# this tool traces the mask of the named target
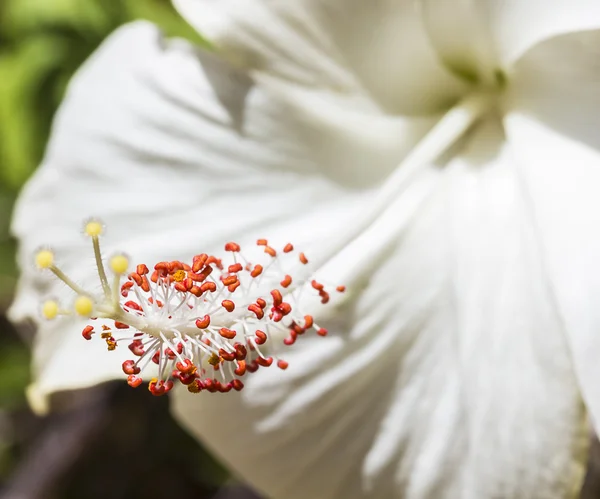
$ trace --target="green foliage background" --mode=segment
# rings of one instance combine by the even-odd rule
[[[0,5],[0,489],[19,465],[19,459],[30,451],[17,430],[22,419],[32,424],[23,433],[43,432],[44,423],[37,420],[28,410],[23,392],[29,380],[29,348],[27,336],[20,335],[5,318],[15,288],[18,272],[15,263],[16,244],[9,231],[12,208],[20,190],[42,159],[53,117],[73,73],[110,33],[121,24],[139,19],[146,19],[157,23],[168,35],[185,37],[197,43],[205,44],[198,34],[179,17],[168,0],[1,0]],[[162,426],[167,439],[178,440],[192,460],[203,465],[190,468],[188,487],[200,486],[206,492],[225,476],[169,418],[166,405],[144,408],[146,397],[119,402],[123,397],[118,394],[113,399],[113,414],[130,403],[129,411],[158,411],[150,424]],[[83,480],[94,484],[95,478],[74,471],[66,480],[72,483]],[[81,497],[78,487],[75,492],[62,492],[59,497]],[[168,456],[169,449],[159,451]],[[98,453],[109,452],[99,447]],[[214,477],[200,476],[208,472]]]

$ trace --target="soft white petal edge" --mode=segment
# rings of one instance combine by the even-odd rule
[[[285,373],[259,371],[240,395],[199,401],[183,390],[174,393],[174,411],[179,420],[243,478],[273,499],[333,498],[474,499],[493,497],[561,499],[575,495],[580,486],[585,466],[587,439],[584,411],[563,330],[539,257],[538,242],[531,231],[531,214],[524,200],[516,164],[497,122],[482,126],[471,138],[471,144],[444,169],[428,167],[412,183],[355,245],[354,254],[345,250],[346,267],[366,253],[378,254],[373,265],[362,270],[363,290],[329,321],[330,337],[304,342],[286,356],[291,365]]]

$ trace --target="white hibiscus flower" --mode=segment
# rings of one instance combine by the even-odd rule
[[[275,498],[560,498],[578,493],[585,465],[587,421],[600,418],[600,315],[595,303],[600,293],[600,214],[596,193],[600,180],[600,3],[593,0],[420,0],[296,0],[178,0],[177,7],[216,46],[216,56],[177,41],[165,41],[150,24],[127,25],[109,38],[75,78],[57,119],[44,163],[25,189],[15,212],[14,231],[19,238],[23,277],[12,313],[16,320],[36,315],[42,294],[67,299],[66,290],[31,270],[28,263],[39,245],[51,244],[64,269],[81,285],[97,281],[94,261],[74,229],[87,216],[99,216],[107,225],[105,251],[125,250],[135,262],[187,259],[199,251],[215,252],[229,239],[244,243],[262,236],[280,242],[291,240],[314,256],[319,272],[349,288],[327,317],[328,337],[306,337],[288,352],[289,370],[263,369],[249,378],[243,391],[222,397],[174,390],[174,411],[184,425],[248,482]],[[83,342],[79,321],[41,322],[35,350],[35,380],[30,400],[41,408],[48,393],[119,377],[124,353],[107,354],[101,342]]]

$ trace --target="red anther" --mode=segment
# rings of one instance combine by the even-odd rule
[[[234,345],[236,358],[238,361],[245,360],[247,356],[247,350],[245,346],[240,343],[237,343]]]
[[[265,246],[264,252],[268,254],[272,257],[276,257],[276,250],[273,248],[269,246]]]
[[[193,295],[197,297],[200,297],[202,293],[201,288],[197,286],[192,286],[189,290],[189,292]]]
[[[209,292],[215,292],[217,288],[215,283],[211,281],[210,282],[206,282],[201,285],[200,289],[202,293]]]
[[[195,323],[198,328],[201,329],[206,329],[210,324],[210,317],[209,315],[205,315],[202,319],[197,319]]]
[[[207,379],[204,383],[204,388],[211,393],[214,393],[218,391],[218,386],[220,386],[220,384],[217,380],[211,379]]]
[[[208,258],[208,255],[203,253],[204,254],[200,254],[193,257],[192,270],[195,273],[199,272],[205,265]]]
[[[280,285],[285,288],[289,287],[291,285],[292,281],[292,277],[289,275],[285,275],[284,279],[280,282]]]
[[[164,393],[168,393],[173,387],[174,385],[173,381],[169,380],[167,380],[164,384],[165,391],[164,392]]]
[[[165,384],[162,380],[158,380],[154,379],[149,383],[148,388],[149,392],[150,391],[152,395],[156,396],[160,396],[165,394],[166,392],[166,388]]]
[[[189,291],[192,287],[194,285],[194,281],[190,278],[189,277],[185,279],[182,282],[184,285],[187,291]]]
[[[271,293],[273,300],[273,304],[276,308],[277,307],[282,303],[282,296],[280,291],[276,289],[275,289],[271,291]]]
[[[82,336],[87,340],[91,340],[92,339],[92,335],[95,332],[93,326],[89,325],[85,327],[82,332]]]
[[[201,380],[197,379],[195,379],[189,384],[187,388],[190,393],[200,393],[204,388],[204,384]]]
[[[291,243],[287,243],[283,249],[284,254],[285,253],[288,253],[292,251],[293,251],[294,248],[292,244]]]
[[[287,361],[281,359],[277,361],[277,365],[280,369],[284,370],[288,368],[289,364]]]
[[[165,355],[167,355],[167,356],[170,360],[174,360],[176,356],[172,349],[170,348],[166,348],[164,351]]]
[[[320,328],[317,330],[317,334],[321,336],[326,336],[328,334],[328,330],[324,328]]]
[[[226,385],[220,384],[222,383],[216,382],[218,383],[217,388],[220,393],[227,393],[231,391],[232,387],[233,386],[229,383]]]
[[[233,312],[234,308],[235,310],[235,305],[233,301],[229,300],[223,300],[221,305],[224,308],[229,312]]]
[[[258,239],[256,244],[259,246],[266,246],[268,243],[269,242],[265,239]]]
[[[241,391],[244,387],[244,385],[242,381],[238,379],[235,379],[231,381],[231,384],[234,390],[239,391]]]
[[[240,360],[239,362],[238,360],[238,365],[234,372],[237,376],[243,376],[246,372],[246,363],[244,360]]]
[[[114,322],[115,328],[120,329],[128,329],[129,327],[130,326],[126,324],[118,321],[116,321]]]
[[[315,290],[320,291],[321,291],[324,289],[324,285],[314,280],[311,281],[311,285]]]
[[[263,266],[259,264],[256,264],[250,273],[250,275],[254,278],[258,277],[263,271]]]
[[[131,272],[128,277],[133,281],[139,286],[141,286],[142,282],[142,277],[138,274],[134,272]]]
[[[290,335],[283,340],[283,343],[288,346],[292,345],[295,343],[297,338],[297,334],[292,330],[291,332],[290,330]]]
[[[134,283],[130,281],[126,281],[121,287],[121,294],[123,297],[127,297],[128,295],[129,290],[134,286]]]
[[[257,304],[252,304],[248,306],[248,310],[254,313],[259,320],[263,318],[264,316],[264,312],[262,308]]]
[[[255,340],[256,344],[260,345],[264,344],[267,340],[267,336],[264,332],[260,330],[256,330],[255,333],[256,337]]]
[[[225,245],[225,251],[235,252],[239,252],[241,248],[240,248],[239,244],[238,244],[234,242],[230,242]]]
[[[127,379],[127,381],[128,385],[134,388],[138,387],[142,384],[143,380],[142,378],[134,375],[129,375]]]
[[[186,291],[187,293],[187,289],[184,283],[182,282],[176,282],[174,286],[175,290],[185,293]]]
[[[341,293],[345,292],[346,288],[346,286],[342,285],[340,285],[336,287],[336,291],[340,293]]]
[[[235,338],[236,334],[237,334],[236,331],[226,328],[225,329],[224,327],[219,330],[219,334],[223,337],[227,339],[231,339]]]
[[[299,255],[299,259],[302,264],[307,264],[308,262],[308,260],[304,253],[300,253]]]
[[[230,293],[233,293],[240,285],[241,284],[239,280],[234,283],[226,287]]]
[[[141,287],[143,291],[148,292],[150,291],[150,287],[149,282],[146,276],[143,276],[142,278],[142,282]]]
[[[278,307],[278,311],[282,316],[286,316],[291,312],[292,308],[290,304],[286,302],[282,302],[280,306]]]
[[[180,382],[184,385],[189,385],[194,382],[197,378],[197,374],[195,372],[191,374],[187,374],[175,371],[174,376],[178,378]]]
[[[305,332],[305,328],[294,322],[292,322],[291,326],[290,324],[290,329],[299,335],[303,334]]]
[[[310,315],[305,315],[304,318],[304,322],[305,320],[304,326],[303,326],[305,330],[312,328],[314,321],[313,317]]]
[[[261,298],[258,298],[256,301],[257,304],[263,309],[265,308],[267,304],[265,300]]]
[[[236,358],[236,353],[234,352],[228,352],[222,348],[220,349],[219,350],[219,356],[225,361],[231,362],[235,360]]]
[[[130,309],[138,311],[142,311],[143,310],[141,306],[137,303],[133,301],[128,301],[123,305],[126,307]]]
[[[329,293],[323,291],[319,293],[321,298],[321,303],[324,304],[328,303],[330,299],[330,297]]]
[[[196,372],[197,368],[190,359],[184,359],[184,362],[177,362],[176,364],[176,368],[181,372],[188,375]]]
[[[239,272],[243,270],[243,266],[239,263],[237,263],[235,264],[229,265],[228,270],[229,273],[234,273]]]
[[[132,375],[137,374],[140,372],[140,367],[136,366],[134,361],[132,360],[127,360],[123,362],[122,367],[124,373],[128,375]]]
[[[253,373],[257,371],[259,368],[259,366],[256,360],[251,361],[253,362],[247,363],[246,368],[247,372]]]
[[[231,275],[229,276],[225,276],[221,278],[222,281],[224,286],[228,286],[238,281],[238,277],[235,275]]]
[[[263,367],[267,367],[271,366],[273,362],[273,358],[271,357],[263,358],[265,357],[258,357],[256,360],[257,364]]]
[[[160,350],[157,350],[153,355],[151,361],[158,365],[160,361],[160,354],[161,354]]]
[[[128,346],[128,347],[133,354],[137,356],[142,356],[145,352],[143,344],[141,340],[133,340]]]
[[[145,275],[149,273],[149,271],[148,267],[144,264],[138,264],[136,268],[136,273],[141,276]]]

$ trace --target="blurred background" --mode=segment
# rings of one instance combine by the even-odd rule
[[[52,415],[44,418],[36,417],[27,406],[24,391],[29,381],[29,347],[35,332],[33,327],[13,327],[6,318],[18,274],[14,261],[15,241],[11,239],[9,229],[12,207],[21,187],[40,162],[49,133],[52,118],[72,74],[110,32],[120,25],[135,19],[147,19],[161,26],[168,35],[185,37],[201,45],[202,39],[178,17],[168,0],[0,0],[0,499],[159,499],[174,498],[249,499],[258,497],[247,488],[233,482],[226,471],[169,417],[167,398],[148,397],[146,392],[130,390],[125,383],[112,383],[84,391],[58,395]],[[583,498],[600,498],[600,445],[594,440]]]
[[[110,32],[122,24],[135,19],[147,19],[159,24],[168,35],[185,37],[202,44],[197,34],[181,20],[167,0],[0,0],[0,498],[5,499],[130,499],[197,498],[246,499],[257,497],[242,486],[233,484],[224,470],[169,417],[167,398],[148,397],[144,391],[129,390],[125,383],[108,384],[89,390],[61,395],[53,414],[45,418],[36,417],[28,408],[23,392],[29,381],[29,349],[35,330],[31,327],[13,327],[6,318],[18,274],[14,260],[16,245],[9,232],[12,207],[21,187],[41,160],[53,117],[72,74]]]

